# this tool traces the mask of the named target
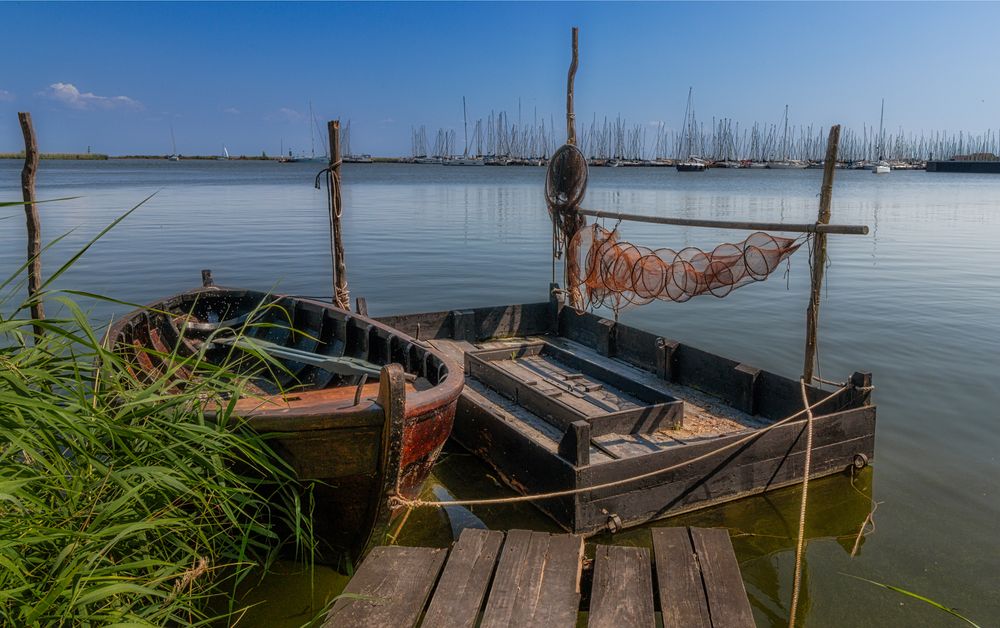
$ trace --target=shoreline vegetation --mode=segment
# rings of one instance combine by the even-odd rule
[[[245,393],[251,375],[238,360],[215,367],[200,354],[184,358],[175,350],[148,355],[163,367],[155,380],[145,376],[105,341],[80,303],[106,299],[88,293],[53,289],[52,284],[92,245],[138,206],[112,223],[55,271],[33,296],[24,300],[24,265],[0,283],[0,481],[0,622],[4,625],[205,625],[213,622],[236,623],[242,615],[238,592],[268,571],[281,553],[292,553],[309,567],[314,547],[310,519],[310,497],[296,481],[294,472],[271,447],[268,436],[254,432],[231,413],[237,399]],[[44,319],[29,314],[32,304],[44,298],[50,315]],[[0,208],[22,204],[0,201]]]

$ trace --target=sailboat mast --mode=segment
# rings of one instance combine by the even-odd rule
[[[880,129],[878,139],[879,144],[878,147],[878,158],[880,161],[884,158],[883,154],[883,131],[884,109],[884,97],[881,102],[880,121]]]
[[[784,127],[783,138],[782,143],[783,157],[786,161],[788,158],[787,134],[788,126],[788,105],[786,104],[784,115]]]
[[[468,158],[468,141],[467,122],[466,99],[463,95],[463,115],[464,137],[465,143],[464,156]]]

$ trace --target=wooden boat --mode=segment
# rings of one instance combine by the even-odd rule
[[[160,358],[176,350],[181,356],[203,351],[208,362],[233,364],[226,356],[239,355],[244,361],[238,368],[252,376],[253,393],[239,400],[234,411],[260,432],[280,432],[275,445],[302,480],[311,480],[314,499],[314,529],[321,546],[320,560],[329,561],[348,555],[353,561],[382,539],[398,511],[393,495],[415,499],[451,431],[457,400],[463,385],[460,368],[436,350],[371,319],[319,301],[209,286],[175,296],[128,314],[109,329],[109,337],[116,349],[132,361],[141,377],[157,378],[164,368]],[[261,369],[263,352],[284,368]]]
[[[531,496],[560,490],[578,492],[532,502],[567,530],[586,535],[612,531],[801,482],[805,456],[805,413],[783,424],[781,420],[804,410],[799,382],[589,313],[576,313],[553,298],[550,302],[386,317],[379,320],[406,333],[419,333],[422,340],[464,365],[466,384],[458,405],[452,438],[496,469],[500,478],[517,492]],[[844,388],[815,407],[811,478],[866,466],[874,455],[875,409],[870,400],[871,374],[854,373]],[[811,404],[822,400],[831,393],[811,386],[806,389]]]

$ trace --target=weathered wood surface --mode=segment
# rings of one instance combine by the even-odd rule
[[[322,628],[370,628],[374,627],[397,628],[408,628],[416,626],[427,599],[436,581],[447,552],[443,549],[403,547],[375,547],[343,591],[345,596],[336,601],[327,616]]]
[[[27,243],[28,295],[31,302],[30,310],[32,319],[40,320],[45,318],[43,302],[36,296],[42,285],[41,266],[41,229],[35,194],[35,181],[40,157],[30,112],[19,112],[18,117],[22,132],[25,149],[25,158],[21,176],[22,190],[27,231]],[[32,327],[36,340],[40,337],[45,331],[38,323]]]
[[[589,628],[652,628],[655,624],[652,580],[649,550],[644,548],[598,545],[595,550],[593,582],[591,591],[588,624]]]
[[[725,529],[663,528],[651,530],[652,548],[596,545],[588,604],[581,608],[583,560],[583,540],[580,536],[516,530],[508,532],[465,529],[445,562],[446,549],[379,547],[372,551],[328,614],[323,628],[366,626],[371,628],[448,627],[518,628],[525,627],[553,628],[577,626],[581,611],[588,612],[587,621],[591,628],[651,628],[656,625],[657,599],[662,610],[663,627],[748,628],[755,624],[729,535]]]
[[[710,220],[655,216],[588,209],[580,209],[579,213],[585,216],[609,219],[681,226],[690,226],[720,229],[730,229],[760,231],[770,231],[825,234],[866,235],[870,232],[867,225],[840,225],[804,223],[778,223],[766,222]]]
[[[342,214],[340,124],[339,120],[328,121],[329,145],[330,149],[328,177],[328,190],[329,196],[331,250],[333,266],[333,304],[345,310],[350,310],[350,301],[348,289],[341,219]]]
[[[521,626],[544,626],[548,628],[575,627],[580,600],[580,579],[583,556],[583,538],[571,535],[558,535],[520,530],[508,531],[480,628],[503,628]]]
[[[711,627],[711,620],[702,582],[701,572],[695,555],[692,549],[688,528],[654,528],[651,530],[657,577],[658,591],[664,628],[688,628]]]
[[[465,529],[452,550],[422,624],[423,628],[472,628],[478,619],[504,538],[504,532],[476,529]]]
[[[752,628],[755,624],[728,532],[722,529],[684,528],[653,528],[652,535],[663,623],[664,628],[682,627],[727,628]]]
[[[752,628],[754,624],[752,613],[728,531],[724,529],[690,528],[691,539],[699,564],[713,626],[720,628]]]
[[[816,359],[820,298],[826,262],[827,238],[825,232],[815,234],[811,259],[811,279],[810,300],[807,308],[806,339],[802,379],[808,384],[812,383]],[[817,226],[829,224],[831,216],[831,207],[834,177],[840,134],[840,125],[834,125],[830,127],[817,221]]]

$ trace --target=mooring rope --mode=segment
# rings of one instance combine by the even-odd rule
[[[808,494],[808,488],[811,465],[813,433],[813,418],[812,409],[807,406],[806,439],[806,453],[804,465],[799,523],[799,531],[797,540],[793,581],[793,591],[789,619],[789,627],[794,628],[796,621],[797,606],[800,592],[802,559],[803,554]],[[808,403],[806,383],[804,379],[800,379],[801,391],[804,404]]]
[[[701,461],[722,452],[739,446],[757,438],[769,431],[787,423],[805,414],[812,416],[811,411],[836,396],[850,389],[861,391],[873,390],[874,386],[856,387],[846,383],[839,389],[800,411],[728,444],[691,459],[635,476],[592,486],[537,494],[487,499],[459,500],[445,502],[411,499],[402,496],[397,489],[396,494],[388,498],[393,505],[411,508],[424,507],[478,506],[517,503],[568,496],[610,488],[652,477],[670,471]],[[811,428],[810,430],[808,446],[811,450]]]

